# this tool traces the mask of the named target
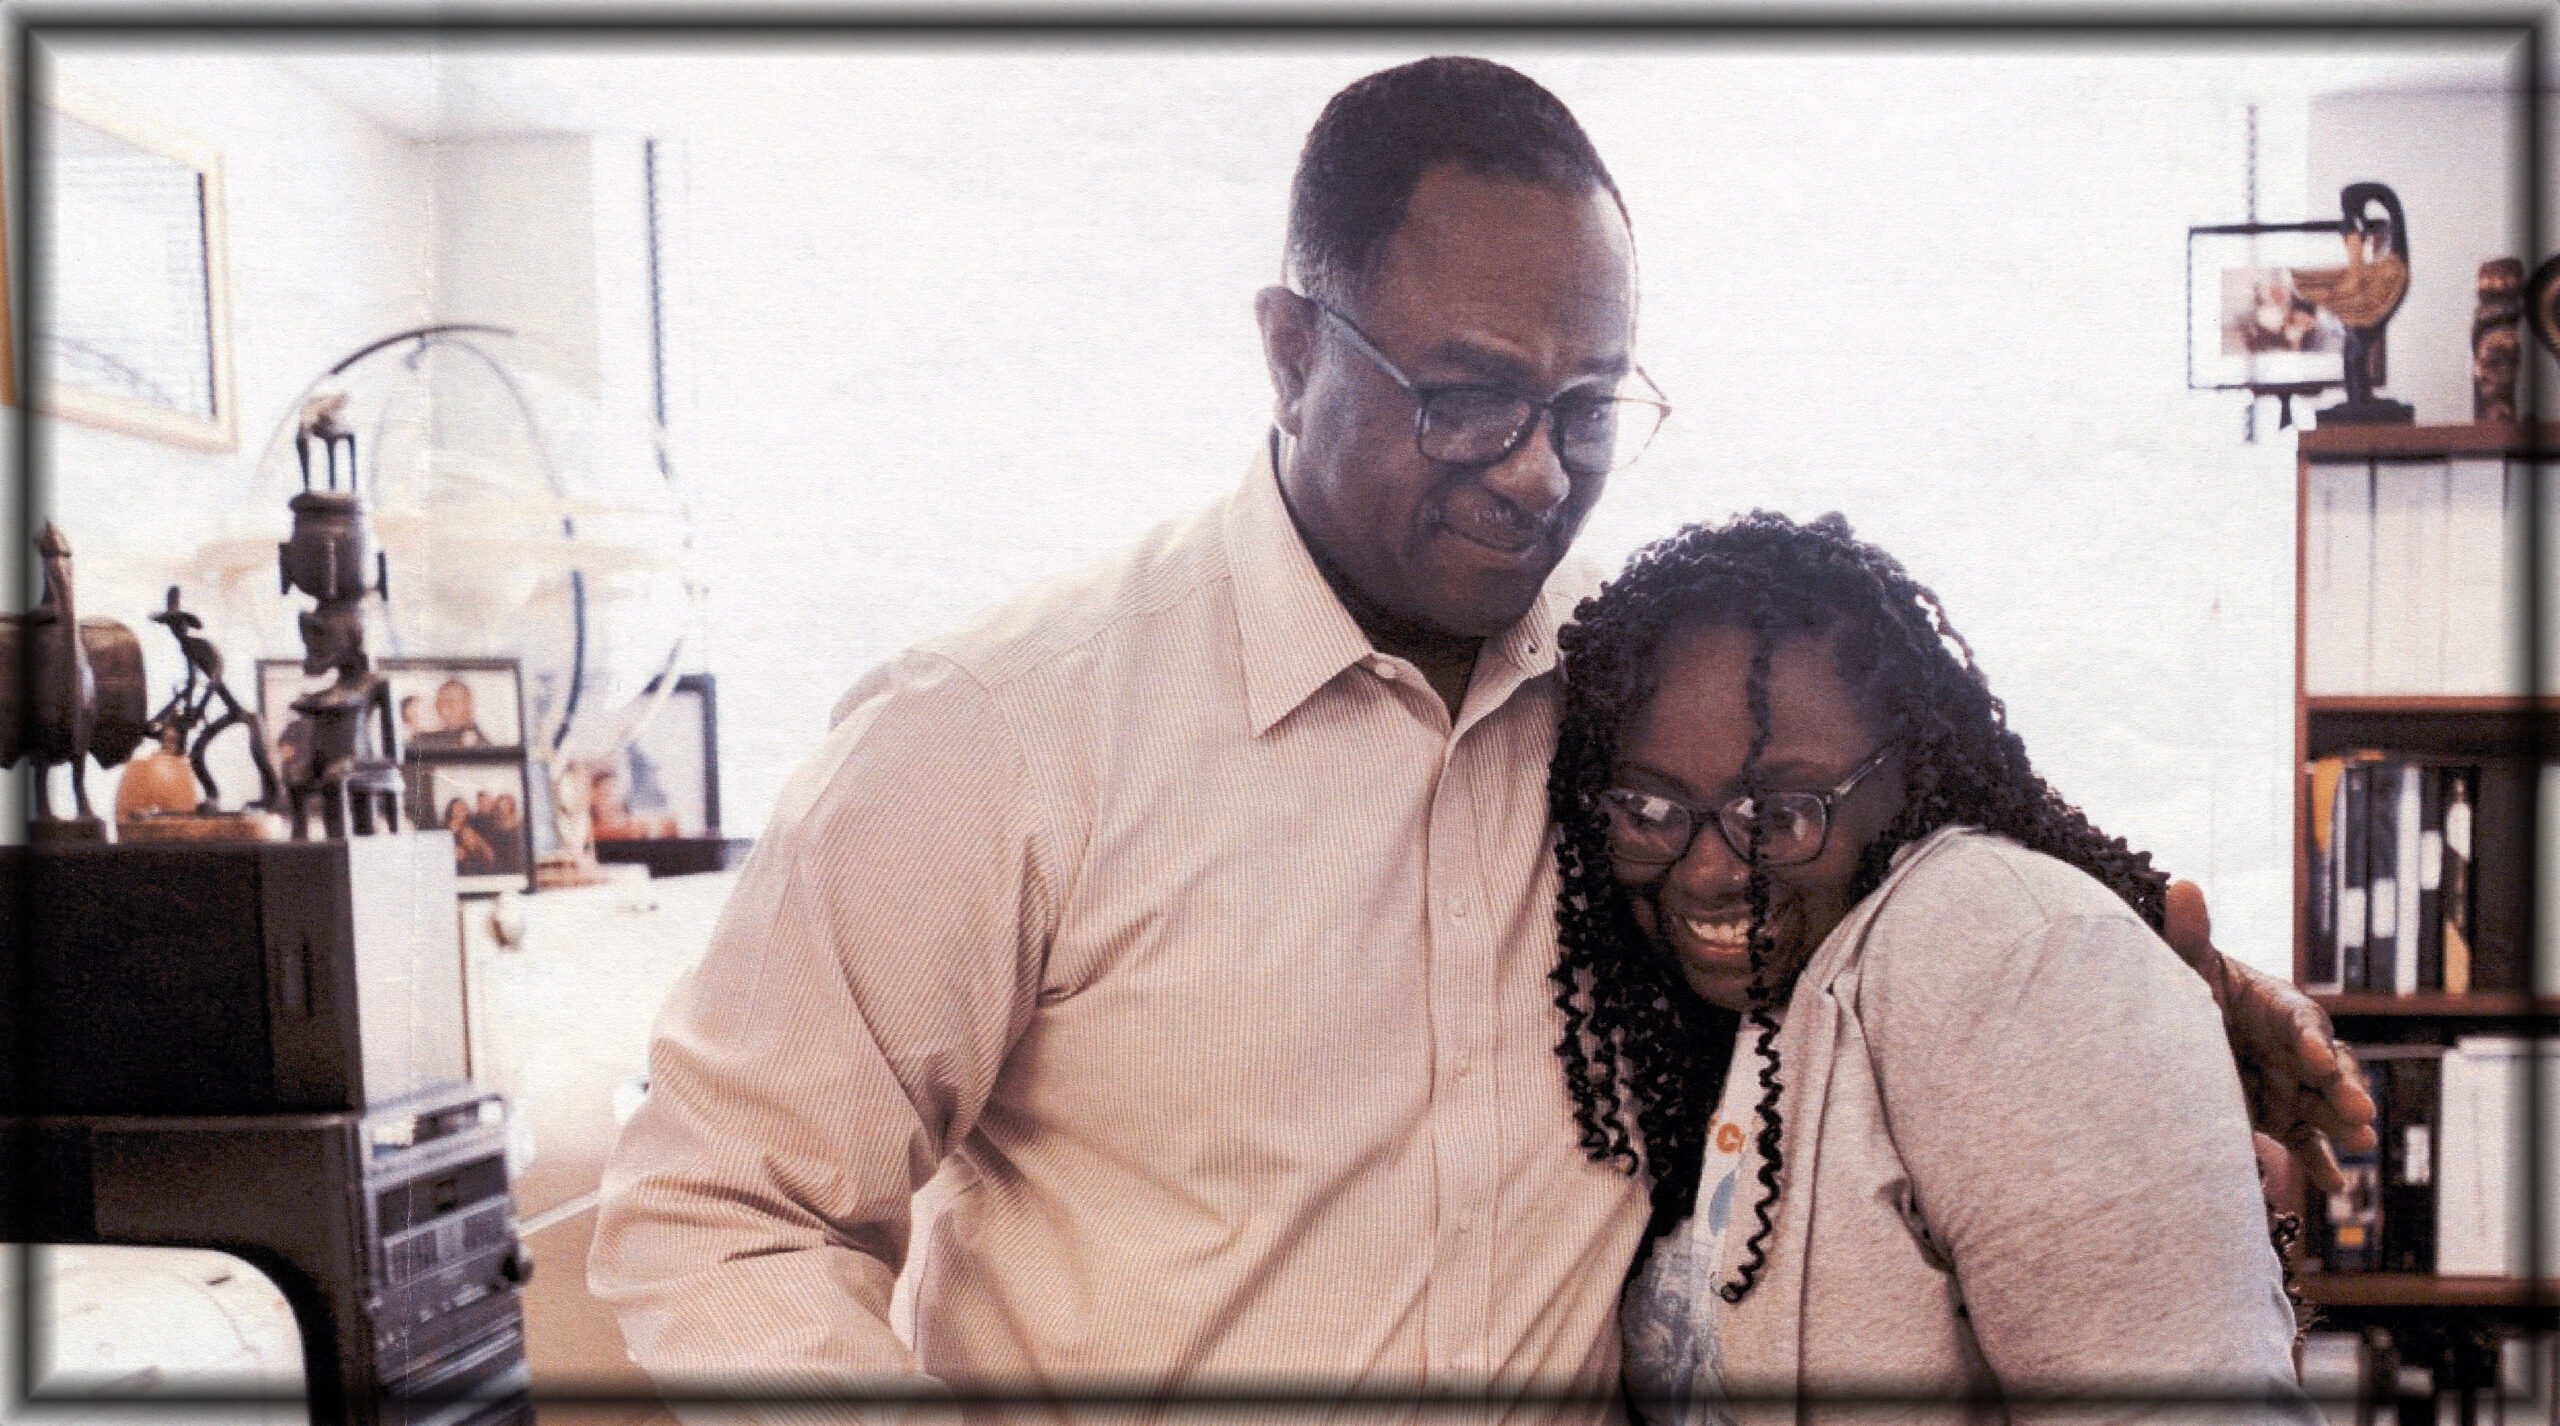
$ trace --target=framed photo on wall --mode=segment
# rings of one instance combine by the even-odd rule
[[[2346,263],[2339,222],[2331,221],[2293,224],[2233,224],[2190,228],[2188,243],[2188,384],[2191,389],[2307,388],[2343,385],[2346,329],[2337,316],[2301,294],[2293,277],[2294,271],[2338,268]]]

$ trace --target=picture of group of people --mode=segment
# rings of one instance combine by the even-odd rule
[[[531,883],[536,815],[529,776],[518,663],[505,659],[385,658],[374,665],[388,684],[406,790],[407,824],[419,831],[443,830],[453,835],[456,876],[464,893],[527,888]],[[292,712],[293,700],[330,682],[332,674],[307,675],[298,660],[260,660],[258,668],[261,707],[277,767],[287,769],[308,741],[307,721]]]
[[[442,828],[454,837],[456,875],[465,879],[464,890],[478,889],[471,878],[523,878],[530,873],[531,855],[525,768],[521,760],[431,761],[417,758],[408,765],[413,816],[421,830]]]
[[[521,747],[523,740],[516,709],[514,668],[447,668],[387,667],[404,750],[421,754],[466,750]]]

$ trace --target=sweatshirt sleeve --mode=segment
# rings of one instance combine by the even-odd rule
[[[1952,1262],[1973,1331],[2019,1422],[2193,1417],[2165,1398],[2208,1396],[2232,1403],[2204,1419],[2317,1422],[2295,1385],[2290,1356],[2294,1322],[2268,1232],[2239,1082],[2205,986],[2129,912],[2048,916],[2022,935],[1968,936],[1960,915],[1900,936],[1893,953],[1868,962],[1859,1005],[1895,1145],[1909,1173],[1918,1212]],[[2102,1398],[2065,1411],[2052,1397]]]

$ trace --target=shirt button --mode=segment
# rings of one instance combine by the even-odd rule
[[[1398,674],[1395,666],[1381,659],[1372,663],[1370,666],[1375,675],[1384,681],[1393,682],[1397,680]]]
[[[1448,911],[1453,918],[1459,920],[1466,920],[1469,913],[1467,903],[1461,898],[1452,898],[1447,903]]]
[[[1454,1073],[1457,1078],[1463,1079],[1470,1075],[1473,1065],[1471,1057],[1465,1053],[1460,1053],[1455,1058],[1453,1064]]]

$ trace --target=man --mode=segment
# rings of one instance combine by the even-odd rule
[[[1431,60],[1374,75],[1336,96],[1310,136],[1293,192],[1288,288],[1257,298],[1278,429],[1241,490],[1113,563],[892,661],[849,693],[823,749],[786,790],[699,970],[675,993],[652,1055],[653,1089],[609,1165],[591,1272],[637,1358],[661,1382],[825,1393],[939,1380],[994,1391],[1437,1393],[1487,1396],[1527,1417],[1604,1418],[1618,1379],[1614,1302],[1645,1217],[1643,1187],[1583,1153],[1555,1059],[1553,878],[1542,795],[1555,709],[1553,634],[1591,578],[1555,572],[1611,468],[1634,455],[1660,410],[1636,365],[1633,237],[1606,170],[1564,107],[1529,79],[1481,60]],[[2234,997],[2277,1084],[2320,1080],[2283,999],[2263,990]],[[914,1290],[912,1351],[889,1325],[892,1284],[905,1266]],[[931,1178],[922,1239],[909,1263],[909,1199]],[[1518,1402],[1524,1391],[1586,1393],[1563,1407]]]

